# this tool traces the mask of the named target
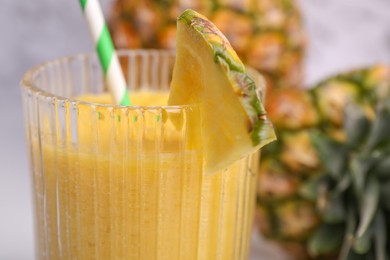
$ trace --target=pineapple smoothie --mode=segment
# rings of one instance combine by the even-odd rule
[[[33,176],[38,259],[160,259],[239,260],[248,258],[250,235],[255,203],[255,177],[257,173],[259,148],[276,139],[273,129],[266,115],[259,93],[262,86],[248,75],[245,67],[220,31],[206,17],[187,9],[178,19],[177,55],[164,51],[128,51],[120,54],[120,60],[126,66],[132,106],[111,105],[110,95],[105,93],[101,75],[92,56],[82,55],[50,62],[27,73],[22,83],[28,139],[30,146]]]
[[[183,113],[188,119],[179,131],[172,123],[172,116],[177,121],[177,114],[157,112],[152,109],[145,109],[142,116],[138,111],[129,111],[127,117],[120,113],[110,116],[105,108],[93,110],[86,107],[79,107],[78,147],[64,143],[61,139],[53,141],[51,137],[41,139],[42,161],[33,163],[43,167],[35,172],[37,203],[39,209],[38,219],[41,224],[39,245],[41,254],[39,258],[61,259],[244,259],[246,255],[254,203],[254,170],[257,160],[243,159],[233,163],[223,171],[207,176],[202,173],[201,154],[198,137],[193,130],[198,129],[198,112]],[[166,103],[167,93],[144,92],[132,95],[135,105],[162,105]],[[109,95],[94,96],[90,95],[77,98],[86,101],[105,103],[110,103]],[[38,154],[38,140],[33,140],[33,154]],[[94,128],[98,128],[99,136],[93,136],[89,131]],[[40,195],[46,197],[45,206],[39,199]],[[162,116],[157,123],[156,116]]]

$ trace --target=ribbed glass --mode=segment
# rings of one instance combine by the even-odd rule
[[[236,162],[223,171],[209,175],[203,174],[202,167],[199,126],[200,115],[197,106],[127,107],[89,103],[75,100],[74,97],[89,93],[99,94],[107,91],[96,55],[88,54],[58,59],[34,68],[27,72],[22,81],[22,90],[32,175],[36,223],[36,259],[43,259],[198,259],[248,259],[255,195],[254,191],[257,168],[257,154]],[[145,90],[168,90],[174,59],[172,52],[135,50],[119,52],[120,60],[124,68],[130,91]]]

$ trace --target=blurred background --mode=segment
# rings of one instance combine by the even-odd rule
[[[0,116],[1,120],[0,135],[0,259],[33,259],[33,217],[27,153],[25,142],[22,108],[20,97],[19,82],[23,74],[27,69],[44,61],[76,53],[93,51],[93,46],[77,1],[40,0],[26,1],[0,0],[0,17],[1,27],[0,60],[3,64],[0,73]],[[304,62],[304,85],[309,86],[336,72],[379,62],[390,64],[390,2],[386,0],[298,0],[307,34],[307,50]],[[256,246],[252,253],[253,259],[272,259],[265,256],[261,258],[258,254],[261,246]],[[112,0],[100,0],[108,16]],[[254,241],[259,245],[260,238],[254,235]]]

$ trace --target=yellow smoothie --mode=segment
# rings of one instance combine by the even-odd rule
[[[35,198],[38,227],[38,256],[42,259],[153,259],[247,259],[254,203],[254,181],[257,165],[257,155],[236,161],[225,170],[205,175],[202,170],[202,156],[199,129],[200,114],[196,107],[188,107],[185,112],[164,107],[131,109],[84,105],[80,102],[70,113],[48,115],[31,136],[34,171]],[[166,105],[167,93],[140,92],[131,94],[134,105]],[[78,99],[102,104],[111,102],[108,95],[95,96],[87,95]],[[67,121],[67,129],[59,128],[61,119]]]

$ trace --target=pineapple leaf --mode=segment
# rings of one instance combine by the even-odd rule
[[[329,171],[330,175],[336,179],[341,179],[346,167],[347,157],[347,153],[345,145],[337,141],[330,138],[324,134],[314,130],[310,132],[310,137],[313,144],[318,153],[320,158],[324,165],[327,170]]]
[[[308,242],[308,249],[310,254],[314,257],[333,252],[337,251],[340,247],[342,243],[343,237],[345,230],[345,224],[331,224],[333,225],[326,224],[322,224],[314,233]]]
[[[341,195],[337,196],[332,196],[326,205],[324,210],[322,213],[322,217],[324,222],[330,224],[343,223],[346,218],[346,211],[345,207],[344,202]]]
[[[356,252],[350,251],[348,255],[345,259],[346,260],[368,260],[367,256],[355,253]]]
[[[352,182],[351,175],[349,174],[345,174],[342,178],[337,184],[333,191],[332,192],[332,196],[338,196],[346,191],[350,186]]]
[[[367,187],[366,186],[360,207],[360,221],[358,229],[357,228],[356,238],[359,239],[366,235],[369,228],[377,211],[379,199],[380,188],[378,180],[372,177],[368,179]]]
[[[363,151],[368,152],[377,149],[389,144],[390,142],[389,134],[388,132],[390,128],[390,113],[386,106],[382,106],[378,111],[376,120],[374,121],[366,144]]]
[[[379,162],[375,167],[374,171],[376,176],[379,178],[385,179],[390,178],[390,156],[388,153],[381,158]]]
[[[353,244],[353,248],[356,253],[361,254],[365,254],[369,252],[371,248],[372,244],[372,240],[374,231],[374,227],[371,223],[368,228],[365,229],[364,233],[363,233],[360,235],[355,237]]]
[[[352,205],[348,205],[347,208],[346,226],[346,230],[342,247],[340,251],[339,260],[345,260],[349,259],[348,255],[350,255],[353,242],[354,235],[357,224],[356,213],[355,209]]]
[[[376,256],[375,259],[378,260],[384,260],[388,259],[386,256],[386,241],[387,237],[386,230],[386,224],[385,219],[383,214],[380,210],[376,215],[374,222],[375,234],[374,232],[375,242],[375,252]]]
[[[310,179],[303,183],[299,190],[299,194],[304,198],[309,200],[314,201],[319,198],[319,190],[322,185],[328,186],[327,184],[329,183],[330,179],[328,175],[326,174],[319,174],[321,175],[316,175],[310,178]]]
[[[370,127],[370,120],[366,116],[362,108],[354,104],[352,104],[346,107],[345,117],[344,128],[347,135],[347,143],[351,146],[355,146],[360,143],[365,139],[367,134]]]
[[[381,207],[385,209],[390,210],[390,180],[381,185],[380,194],[380,199]]]
[[[351,171],[352,181],[353,187],[359,201],[361,200],[364,195],[365,189],[364,191],[364,186],[366,182],[368,175],[369,171],[371,171],[378,161],[378,158],[374,157],[356,156],[352,158],[351,157],[350,167]]]

